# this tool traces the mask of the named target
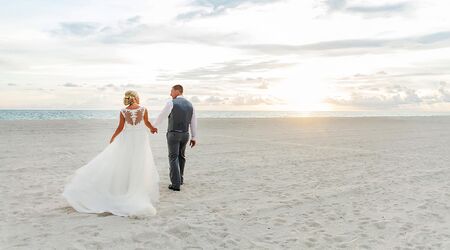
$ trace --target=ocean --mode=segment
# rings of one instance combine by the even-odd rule
[[[450,112],[423,112],[419,113],[407,112],[337,112],[332,111],[308,112],[282,111],[196,111],[197,117],[200,118],[270,118],[293,117],[360,117],[383,116],[449,116]],[[118,119],[119,114],[117,110],[7,110],[0,110],[0,120],[71,120],[94,119]],[[158,112],[151,112],[149,117],[154,118],[158,115]]]

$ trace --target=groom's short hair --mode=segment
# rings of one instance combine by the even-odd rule
[[[183,91],[183,86],[178,84],[176,86],[175,84],[172,88],[175,90],[181,91],[180,92],[182,95]]]

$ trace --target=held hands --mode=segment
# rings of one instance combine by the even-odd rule
[[[153,126],[150,130],[152,134],[154,134],[158,132],[158,129],[154,127]]]
[[[192,149],[196,144],[196,140],[193,140],[191,139],[189,144]]]

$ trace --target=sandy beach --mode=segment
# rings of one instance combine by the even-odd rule
[[[181,192],[172,192],[166,188],[169,183],[167,153],[164,129],[152,139],[151,144],[161,178],[161,196],[157,216],[145,219],[132,219],[115,216],[78,213],[69,207],[61,195],[67,177],[90,160],[106,146],[116,126],[116,120],[0,121],[0,188],[2,204],[0,208],[0,249],[283,249],[450,249],[450,117],[380,117],[376,118],[302,118],[270,119],[199,119],[199,145],[189,150],[185,176],[185,184]]]

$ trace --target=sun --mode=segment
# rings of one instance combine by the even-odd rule
[[[325,103],[324,101],[328,95],[326,84],[316,76],[305,74],[297,75],[285,79],[270,90],[271,94],[275,97],[282,100],[285,104],[283,109],[291,111],[300,111],[304,112],[313,111],[330,111],[330,106]]]

